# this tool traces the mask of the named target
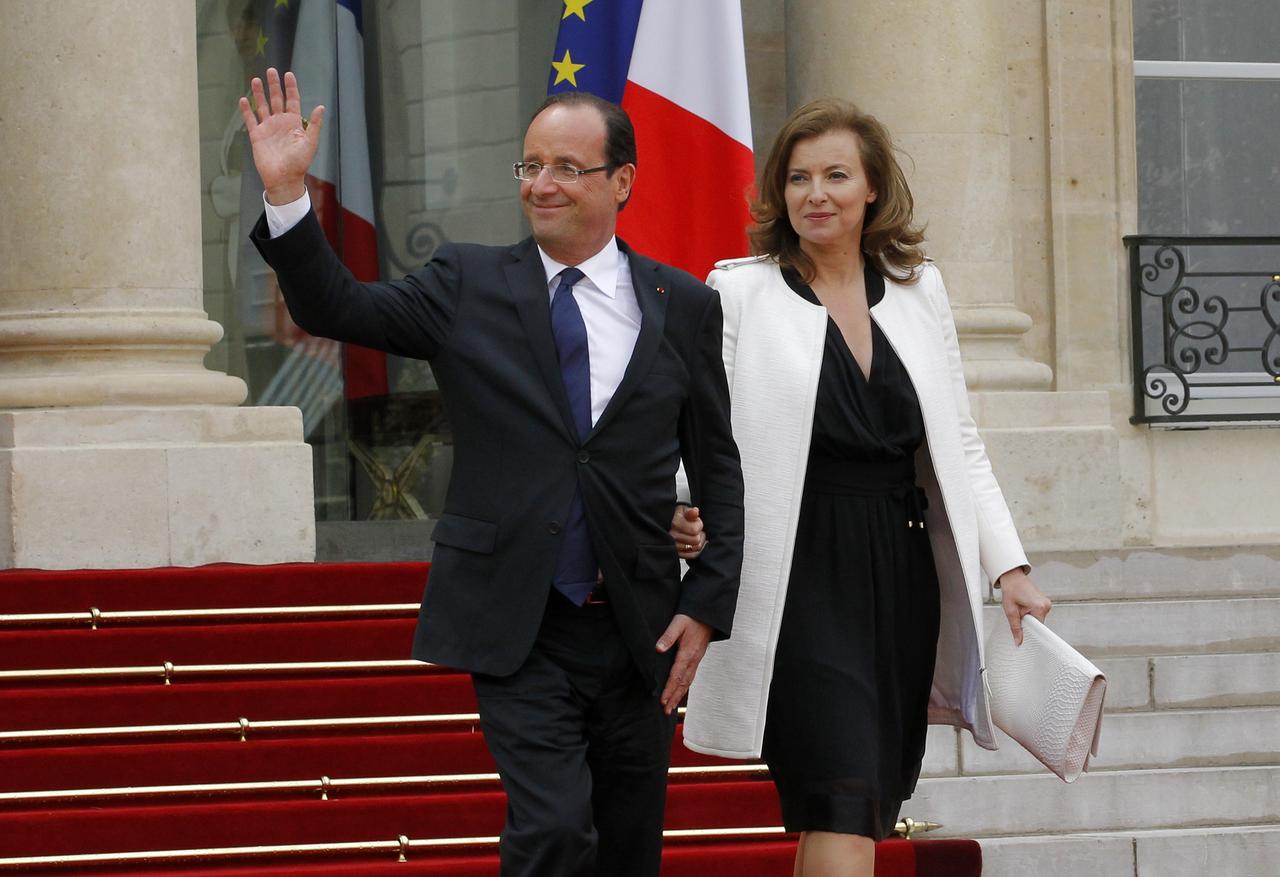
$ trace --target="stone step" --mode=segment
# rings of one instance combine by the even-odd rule
[[[1280,705],[1280,652],[1246,654],[1186,655],[1157,656],[1150,659],[1154,703],[1161,706],[1190,707],[1256,705]],[[1132,668],[1124,667],[1122,673],[1129,674]],[[1110,695],[1110,676],[1108,682],[1108,699]]]
[[[1094,661],[1107,676],[1106,708],[1108,712],[1172,708],[1192,708],[1254,706],[1280,706],[1280,652],[1240,653],[1098,658]]]
[[[1161,768],[1249,765],[1280,765],[1280,707],[1241,707],[1206,710],[1166,710],[1109,714],[1104,717],[1098,757],[1091,761],[1090,771]],[[1000,749],[992,752],[978,747],[966,731],[960,734],[959,773],[963,775],[984,775],[1046,772],[1045,768],[1018,744],[999,732]]]
[[[1108,877],[1203,877],[1208,874],[1229,877],[1275,877],[1280,870],[1280,825],[1266,825],[1102,833],[1083,835],[995,838],[981,841],[983,853],[983,877],[1079,877],[1083,875],[1104,875]]]
[[[938,836],[987,837],[1218,826],[1242,824],[1270,825],[1280,823],[1280,766],[1262,766],[1103,771],[1088,773],[1069,786],[1050,774],[922,778],[913,797],[903,808],[903,814],[916,820],[942,823]]]
[[[1185,600],[1069,602],[1055,604],[1049,619],[1049,626],[1064,639],[1090,657],[1170,655],[1266,651],[1280,649],[1280,597],[1238,597]],[[983,621],[989,631],[995,624],[1008,625],[998,605],[987,605]]]
[[[1280,545],[1238,547],[1133,549],[1092,552],[1044,552],[1032,556],[1033,578],[1039,587],[1055,601],[1146,599],[1168,597],[1236,596],[1254,594],[1280,595]]]

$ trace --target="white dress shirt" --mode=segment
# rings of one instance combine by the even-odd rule
[[[611,237],[604,248],[576,266],[586,275],[575,285],[575,297],[586,325],[591,383],[592,424],[596,424],[621,382],[639,334],[642,316],[635,294],[628,259],[619,249],[615,237]],[[272,205],[263,197],[269,232],[273,239],[282,235],[304,218],[312,206],[308,192],[298,199],[285,205]],[[568,266],[554,261],[539,245],[538,250],[546,275],[549,301],[559,283],[558,275]]]

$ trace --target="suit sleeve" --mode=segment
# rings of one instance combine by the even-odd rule
[[[736,363],[736,352],[739,318],[737,297],[731,296],[721,296],[720,301],[722,312],[722,359],[730,400],[732,396],[734,368]],[[677,502],[688,504],[692,504],[688,476],[682,463],[677,472]],[[709,274],[706,284],[714,289],[718,289],[718,284],[723,281],[726,272],[716,269]]]
[[[278,238],[271,239],[264,214],[251,233],[250,238],[276,275],[293,321],[310,334],[414,358],[431,359],[445,343],[456,311],[462,281],[460,261],[455,247],[444,245],[430,263],[398,281],[365,283],[356,280],[330,247],[313,211]]]
[[[991,581],[1012,568],[1029,565],[1005,499],[995,477],[982,439],[972,417],[959,349],[956,327],[940,272],[934,266],[924,269],[933,276],[921,282],[932,282],[931,295],[943,335],[959,421],[967,474],[974,500],[978,523],[980,563]]]
[[[729,391],[722,356],[723,315],[718,295],[712,294],[700,321],[691,366],[691,389],[680,419],[679,433],[683,462],[693,503],[700,508],[708,543],[699,557],[689,563],[689,570],[684,578],[678,611],[713,627],[715,640],[727,638],[731,632],[742,564],[744,522],[743,503],[743,481],[739,453],[731,431]]]

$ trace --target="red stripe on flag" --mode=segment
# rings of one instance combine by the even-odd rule
[[[709,122],[690,113],[668,99],[628,81],[621,103],[632,119],[636,132],[638,160],[637,182],[628,205],[619,217],[619,235],[639,252],[704,278],[717,260],[742,256],[749,252],[745,230],[750,222],[748,205],[754,174],[753,152]]]
[[[379,269],[377,255],[376,231],[374,226],[356,214],[342,208],[338,200],[335,186],[330,182],[308,175],[307,183],[316,215],[330,243],[357,280],[374,281],[378,279]],[[355,399],[388,394],[388,384],[385,353],[353,344],[343,344],[343,373],[346,399]]]

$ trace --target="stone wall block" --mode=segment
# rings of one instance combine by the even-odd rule
[[[13,567],[54,569],[155,567],[167,565],[169,558],[168,531],[168,481],[163,448],[113,448],[91,447],[71,449],[33,448],[0,452],[0,466],[4,467],[8,490],[4,498],[9,514],[7,533],[12,549],[6,565]]]
[[[249,563],[309,562],[315,555],[311,447],[297,444],[266,444],[228,447],[206,446],[169,448],[165,454],[171,486],[169,497],[169,552],[172,565],[191,566],[233,559]],[[243,514],[247,506],[253,508],[253,515]]]

